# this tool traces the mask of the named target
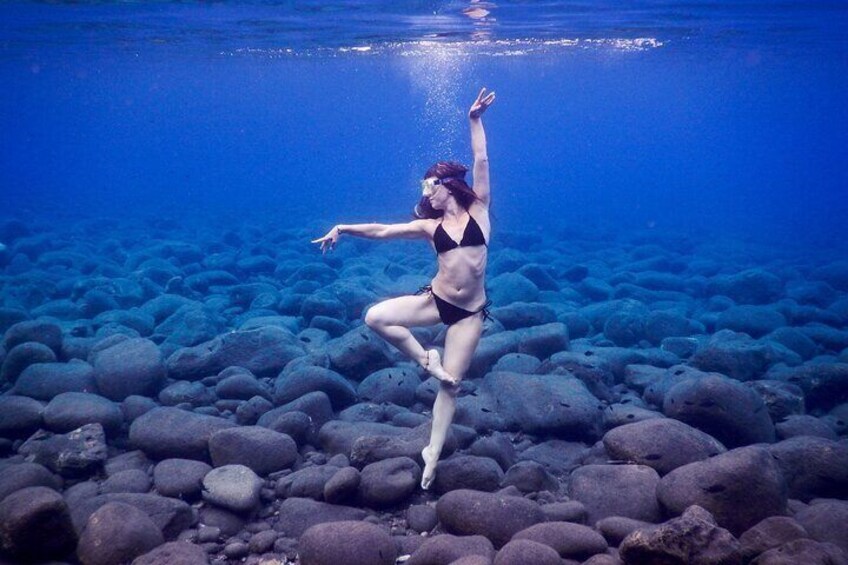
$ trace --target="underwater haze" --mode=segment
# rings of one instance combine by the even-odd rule
[[[417,180],[433,160],[449,158],[468,163],[470,156],[463,117],[468,101],[482,85],[498,92],[498,105],[489,120],[490,155],[497,194],[493,210],[501,227],[536,230],[601,228],[612,230],[654,229],[748,237],[764,241],[831,243],[844,237],[848,178],[843,158],[848,141],[848,8],[841,2],[493,2],[9,2],[0,7],[0,118],[3,124],[0,181],[4,215],[36,218],[49,214],[121,217],[140,214],[174,218],[219,216],[224,221],[276,220],[286,225],[316,218],[330,221],[406,220],[418,196]]]
[[[519,1],[0,1],[0,563],[287,565],[499,564],[848,563],[848,1]],[[470,166],[476,157],[478,201],[459,214],[462,185],[447,166],[423,180],[433,163],[450,158]],[[409,222],[423,194],[445,216],[398,227],[369,224]]]

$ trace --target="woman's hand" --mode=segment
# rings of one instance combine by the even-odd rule
[[[495,93],[493,92],[486,94],[486,88],[483,87],[471,107],[468,114],[470,119],[478,119],[494,101],[495,97]]]
[[[323,254],[334,249],[341,234],[341,232],[338,226],[334,226],[325,236],[314,240],[310,243],[315,243],[320,244],[320,248]]]

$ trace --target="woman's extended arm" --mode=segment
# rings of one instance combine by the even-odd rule
[[[409,239],[426,237],[429,233],[427,228],[428,220],[415,220],[411,222],[400,224],[384,224],[372,223],[347,225],[341,224],[335,226],[323,237],[313,240],[312,243],[320,243],[322,252],[334,249],[339,237],[343,234],[375,239],[383,239],[404,238]]]
[[[495,99],[495,92],[485,93],[486,89],[482,88],[469,111],[471,142],[474,160],[473,171],[473,187],[476,194],[483,204],[488,206],[490,202],[489,168],[487,150],[486,137],[481,118],[482,115]]]

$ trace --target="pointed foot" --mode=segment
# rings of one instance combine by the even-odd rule
[[[428,362],[426,368],[427,372],[438,380],[447,384],[455,386],[459,384],[459,381],[444,369],[441,362],[441,357],[437,349],[432,349],[427,351],[428,357]]]
[[[422,490],[429,490],[435,478],[435,473],[438,460],[438,456],[432,455],[428,446],[423,449],[421,453],[425,465],[422,473],[421,486]]]

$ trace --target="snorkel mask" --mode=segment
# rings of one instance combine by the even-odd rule
[[[437,186],[444,185],[446,181],[454,179],[461,179],[461,177],[451,176],[452,177],[437,178],[433,177],[421,180],[422,195],[425,197],[430,197],[436,190]]]
[[[428,197],[433,194],[438,186],[443,184],[444,179],[442,179],[431,177],[432,178],[423,179],[421,182],[422,196]]]

